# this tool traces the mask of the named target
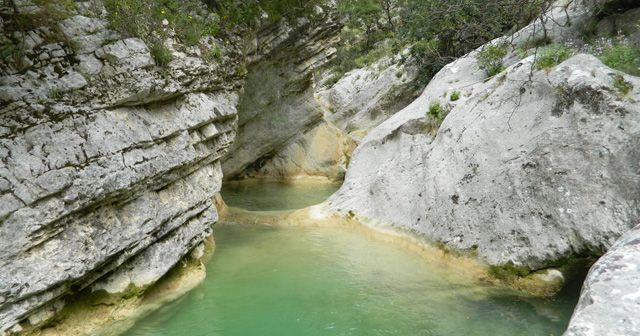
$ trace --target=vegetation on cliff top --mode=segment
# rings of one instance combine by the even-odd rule
[[[549,0],[499,0],[495,1],[473,0],[440,1],[433,0],[338,0],[340,10],[347,18],[347,24],[343,34],[343,42],[332,65],[337,77],[355,68],[368,65],[381,57],[397,53],[408,47],[411,55],[419,67],[421,84],[425,84],[446,64],[495,38],[522,27],[530,22],[547,10],[553,1]]]
[[[420,70],[418,84],[424,85],[445,65],[494,39],[514,32],[536,20],[544,21],[549,19],[545,14],[556,1],[550,0],[457,0],[449,1],[427,0],[338,0],[340,12],[348,19],[342,34],[343,40],[338,47],[337,56],[330,65],[335,76],[329,82],[336,82],[348,71],[366,66],[385,56],[396,54],[406,48]],[[585,32],[581,42],[571,47],[560,45],[554,46],[548,51],[542,51],[539,55],[538,69],[550,67],[578,52],[594,54],[610,67],[636,75],[640,74],[640,49],[629,44],[622,31],[600,39],[593,33]],[[502,59],[507,53],[508,48],[517,48],[505,43],[498,45],[490,45],[480,53],[478,59],[480,67],[486,71],[488,76],[494,76],[503,70]],[[521,50],[545,47],[553,42],[545,35],[527,42],[520,46]],[[626,10],[634,6],[629,4],[617,6],[599,7],[590,2],[598,13],[605,14]],[[565,5],[569,5],[574,0],[568,0]]]

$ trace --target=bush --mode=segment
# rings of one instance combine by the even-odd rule
[[[104,4],[109,13],[110,28],[118,31],[124,35],[138,37],[148,42],[157,37],[165,37],[166,30],[162,23],[163,20],[167,20],[170,26],[176,33],[181,42],[190,46],[198,44],[205,32],[214,33],[219,30],[219,19],[199,0],[105,0]]]
[[[173,58],[171,51],[161,42],[155,42],[151,44],[150,51],[153,58],[158,66],[162,67],[166,67],[170,63]]]
[[[496,75],[504,70],[503,63],[503,59],[507,53],[507,44],[505,43],[495,44],[491,44],[484,46],[482,50],[478,54],[476,57],[480,69],[484,70],[488,77],[492,77]]]
[[[539,69],[543,69],[547,70],[559,64],[576,54],[576,51],[566,44],[562,44],[560,45],[555,45],[550,48],[546,50],[540,51],[537,55],[534,62],[535,68]]]
[[[449,110],[444,108],[441,104],[439,100],[435,100],[429,103],[429,109],[426,116],[430,119],[431,123],[431,128],[434,132],[437,131],[449,112]]]
[[[215,46],[207,52],[202,58],[206,61],[210,61],[214,60],[218,63],[222,63],[222,61],[223,53],[221,49],[216,46]]]
[[[428,80],[446,64],[464,55],[497,37],[502,36],[525,25],[545,12],[554,1],[550,0],[509,0],[475,1],[471,0],[457,1],[423,0],[407,0],[401,12],[403,25],[399,30],[406,44],[412,44],[411,52],[420,68],[420,74],[424,80]],[[499,68],[489,61],[487,69],[489,73],[497,73]]]
[[[634,47],[622,33],[618,32],[616,36],[612,37],[604,37],[597,40],[590,44],[586,44],[581,48],[583,52],[589,53],[596,56],[606,65],[614,69],[622,71],[633,75],[640,76],[640,48]]]

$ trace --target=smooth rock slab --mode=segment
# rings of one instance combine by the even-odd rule
[[[536,270],[557,265],[564,258],[575,255],[601,255],[623,234],[640,221],[640,145],[640,105],[632,102],[640,100],[640,79],[611,70],[593,56],[577,55],[547,72],[531,70],[532,56],[506,69],[503,75],[486,82],[472,54],[446,66],[431,82],[420,98],[369,133],[354,152],[344,184],[329,200],[333,212],[346,217],[351,213],[370,225],[393,226],[417,233],[431,241],[444,244],[448,249],[471,253],[490,265],[503,265],[510,262]],[[431,124],[427,116],[430,104],[436,101],[450,111],[434,138],[429,131]],[[622,75],[635,89],[625,97],[619,96],[613,84],[614,75]],[[455,90],[462,92],[461,100],[452,102],[442,96]]]
[[[564,336],[587,336],[640,335],[640,225],[621,237],[610,250],[597,261],[591,268],[583,286],[580,299]]]

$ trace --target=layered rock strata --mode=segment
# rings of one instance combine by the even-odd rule
[[[311,21],[303,21],[294,27],[280,27],[278,31],[273,28],[258,32],[255,40],[248,45],[265,45],[262,49],[258,48],[250,53],[249,61],[260,60],[249,64],[245,92],[242,96],[238,108],[238,134],[231,150],[231,154],[223,159],[222,165],[225,178],[234,178],[251,175],[279,152],[283,147],[296,141],[297,136],[317,126],[323,115],[323,110],[313,96],[312,71],[330,60],[336,50],[332,46],[337,42],[342,24],[329,14]],[[272,51],[273,40],[281,44],[276,53]]]
[[[96,4],[80,3],[79,11],[93,16],[74,15],[58,24],[57,28],[64,37],[63,41],[51,41],[51,28],[41,27],[16,35],[24,41],[19,63],[3,59],[0,93],[0,247],[0,334],[39,326],[55,317],[70,297],[83,290],[104,291],[109,293],[142,292],[192,251],[191,256],[199,259],[203,241],[212,234],[211,226],[218,219],[212,199],[219,190],[222,177],[220,160],[232,143],[237,125],[236,108],[242,77],[236,71],[242,63],[241,52],[231,45],[225,47],[223,62],[203,62],[200,46],[186,48],[170,38],[164,46],[173,52],[173,60],[164,68],[157,67],[148,46],[138,38],[123,38],[108,29],[101,10],[93,12]],[[20,7],[21,1],[14,9],[38,12],[38,6]],[[3,22],[5,30],[12,22]]]

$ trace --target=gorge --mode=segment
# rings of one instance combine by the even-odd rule
[[[321,204],[282,215],[308,225],[360,226],[405,237],[422,249],[432,249],[479,267],[482,280],[541,296],[553,295],[595,261],[565,335],[636,334],[638,262],[636,225],[640,224],[640,104],[639,6],[633,1],[581,0],[553,2],[543,16],[444,65],[421,90],[413,86],[425,75],[405,49],[338,76],[330,68],[345,22],[329,3],[291,8],[292,18],[265,4],[237,25],[225,25],[224,2],[187,1],[178,6],[170,0],[155,8],[152,2],[7,0],[0,7],[1,56],[0,79],[0,334],[104,334],[124,332],[133,322],[198,285],[205,278],[204,260],[212,253],[214,224],[229,211],[219,193],[224,179],[302,179],[344,181],[340,189]],[[617,45],[629,47],[636,69],[616,69],[603,63],[601,55],[571,49],[567,42],[581,40],[588,30],[603,42],[612,30],[625,33]],[[488,76],[483,59],[488,55],[500,62],[499,72]]]

